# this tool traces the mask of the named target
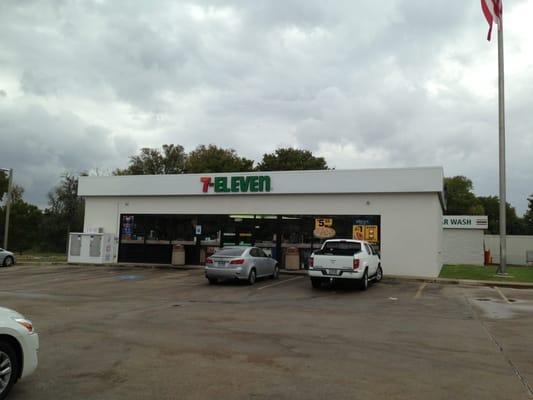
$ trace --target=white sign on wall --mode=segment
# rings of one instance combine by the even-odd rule
[[[447,215],[442,217],[442,224],[443,228],[448,229],[488,229],[488,216],[479,216],[457,215]]]

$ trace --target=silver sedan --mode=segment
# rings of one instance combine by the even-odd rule
[[[277,280],[279,273],[279,269],[277,265],[277,261],[265,254],[264,251],[256,247],[225,247],[218,251],[206,260],[205,275],[210,284],[214,284],[221,280],[234,279],[247,281],[250,286],[254,284],[257,278],[262,277],[270,277]]]
[[[0,266],[8,267],[14,264],[15,264],[16,259],[15,258],[14,253],[8,251],[1,248],[0,249]]]

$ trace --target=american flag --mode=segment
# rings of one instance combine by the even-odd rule
[[[493,23],[495,23],[500,26],[502,17],[502,0],[481,0],[481,4],[483,13],[489,25],[489,29],[487,39],[489,42],[491,39],[491,35],[492,31]]]

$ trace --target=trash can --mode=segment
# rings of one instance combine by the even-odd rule
[[[289,247],[286,249],[285,256],[285,269],[290,270],[299,270],[300,268],[300,257],[298,248],[294,247]]]
[[[184,246],[179,244],[174,244],[172,250],[172,262],[171,260],[172,265],[181,266],[181,265],[185,265],[185,251]]]

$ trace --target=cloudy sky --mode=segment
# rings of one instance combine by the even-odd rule
[[[142,147],[158,147],[164,143],[182,144],[187,150],[209,143],[236,149],[242,155],[255,160],[281,146],[303,147],[325,157],[332,168],[355,168],[442,165],[447,176],[463,174],[473,179],[476,193],[483,195],[498,193],[497,92],[497,42],[486,42],[487,25],[481,14],[479,1],[413,0],[390,0],[379,2],[368,0],[287,0],[135,1],[1,0],[0,11],[0,167],[15,167],[15,180],[26,188],[26,200],[45,206],[47,193],[64,171],[78,172],[97,168],[103,172],[127,165],[128,157]],[[509,0],[504,2],[508,153],[508,198],[520,213],[526,209],[526,197],[533,192],[533,49],[532,0]]]

